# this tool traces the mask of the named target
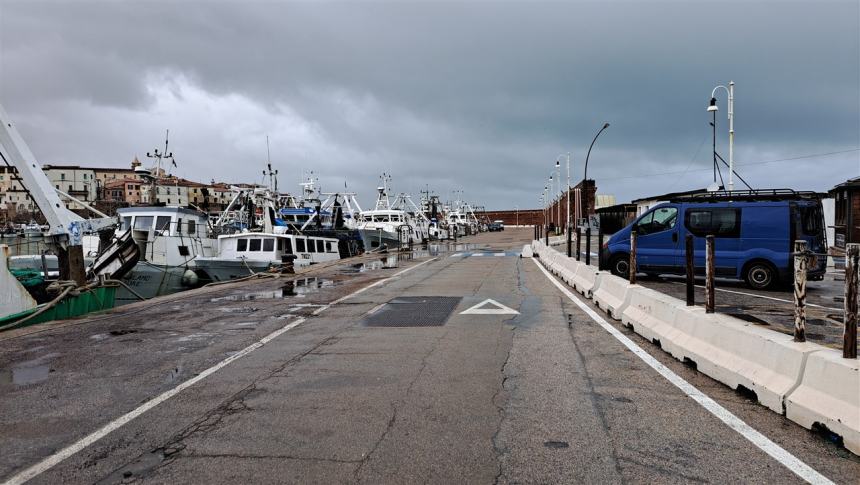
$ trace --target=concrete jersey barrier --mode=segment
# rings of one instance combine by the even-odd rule
[[[856,359],[844,359],[838,352],[828,349],[809,354],[798,387],[786,397],[786,416],[793,421],[811,430],[816,423],[825,426],[831,431],[841,436],[845,447],[855,454],[860,454],[860,361]]]
[[[602,271],[597,273],[595,285],[591,291],[593,300],[597,306],[607,312],[610,317],[616,320],[620,320],[623,312],[629,301],[630,291],[635,286],[629,284],[629,282],[608,272]]]

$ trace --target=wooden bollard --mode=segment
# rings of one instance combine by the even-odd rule
[[[686,306],[694,306],[695,302],[694,283],[695,283],[694,264],[694,239],[692,234],[687,234],[685,238],[686,277]]]
[[[604,241],[604,235],[601,228],[599,229],[598,236],[598,270],[602,270],[603,261],[604,257],[603,249]]]
[[[590,226],[586,228],[585,240],[586,246],[586,252],[585,256],[586,260],[586,265],[590,265],[591,255],[591,228]]]
[[[630,284],[636,284],[637,253],[637,235],[636,231],[631,231],[630,238],[629,271],[628,269],[629,280]]]
[[[845,268],[844,316],[843,351],[843,358],[857,358],[858,297],[858,285],[860,285],[860,244],[852,243],[846,245]]]
[[[576,260],[579,261],[581,260],[581,228],[577,226],[576,237]]]
[[[567,229],[567,257],[570,258],[572,254],[572,234],[569,227]]]
[[[795,315],[794,341],[799,342],[805,342],[806,314],[806,292],[807,274],[808,258],[806,253],[807,249],[807,245],[806,241],[799,240],[794,242],[794,300],[795,306],[794,317]]]
[[[706,313],[714,313],[715,305],[715,257],[714,236],[708,235],[706,239],[706,304],[705,302]]]

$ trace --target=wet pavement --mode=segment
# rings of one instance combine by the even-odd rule
[[[478,235],[466,243],[351,261],[296,276],[281,276],[201,289],[124,307],[108,314],[0,334],[0,431],[5,449],[0,455],[0,481],[27,471],[33,483],[405,483],[604,483],[689,481],[799,483],[797,475],[753,445],[651,369],[562,294],[531,259],[516,256],[532,229]],[[656,359],[796,457],[838,483],[853,483],[860,474],[860,458],[665,355],[659,348],[616,326]],[[396,309],[414,301],[428,303],[414,319]],[[366,325],[373,315],[397,314],[397,325]],[[512,311],[481,312],[489,298]]]

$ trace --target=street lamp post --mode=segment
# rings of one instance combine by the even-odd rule
[[[733,151],[734,129],[733,125],[734,119],[734,82],[730,81],[728,89],[725,85],[718,85],[712,90],[712,94],[708,111],[710,112],[714,112],[718,111],[715,95],[717,90],[721,88],[727,92],[728,96],[728,112],[729,134],[729,173],[728,190],[733,191],[733,181],[734,175],[733,164]]]
[[[570,201],[570,193],[571,189],[570,182],[570,152],[567,152],[567,186],[564,192],[566,203],[566,222],[565,226],[569,232],[570,229],[571,222]],[[559,165],[559,161],[564,155],[562,154],[557,157],[557,166]]]
[[[610,126],[610,125],[607,121],[603,126],[597,133],[594,137],[590,145],[586,158],[584,170],[584,175],[583,186],[586,190],[587,195],[587,173],[588,163],[591,151],[597,139],[602,132]],[[584,212],[583,202],[584,201],[580,200],[580,206],[582,207],[581,214],[586,215]]]
[[[560,227],[560,223],[561,219],[560,217],[561,197],[561,181],[560,164],[558,158],[556,161],[556,173],[558,184],[558,195],[557,212],[556,210],[557,216],[557,222]]]
[[[554,176],[550,175],[549,180],[547,196],[547,204],[550,220],[552,221],[553,217],[552,216],[552,206],[551,202],[553,199],[552,192],[554,191],[553,186],[553,177]]]
[[[518,205],[515,205],[516,217],[516,224],[517,228],[519,226],[518,217]]]

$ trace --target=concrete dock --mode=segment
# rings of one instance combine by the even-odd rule
[[[801,483],[805,481],[856,483],[860,468],[858,457],[674,359],[611,319],[607,323],[643,351],[640,356],[594,318],[592,302],[568,294],[533,259],[518,256],[534,232],[528,228],[472,236],[457,246],[443,246],[376,260],[349,261],[303,274],[210,287],[124,307],[107,314],[0,333],[0,481],[39,483],[571,483],[736,482]],[[775,445],[754,442],[648,363],[649,357]]]

